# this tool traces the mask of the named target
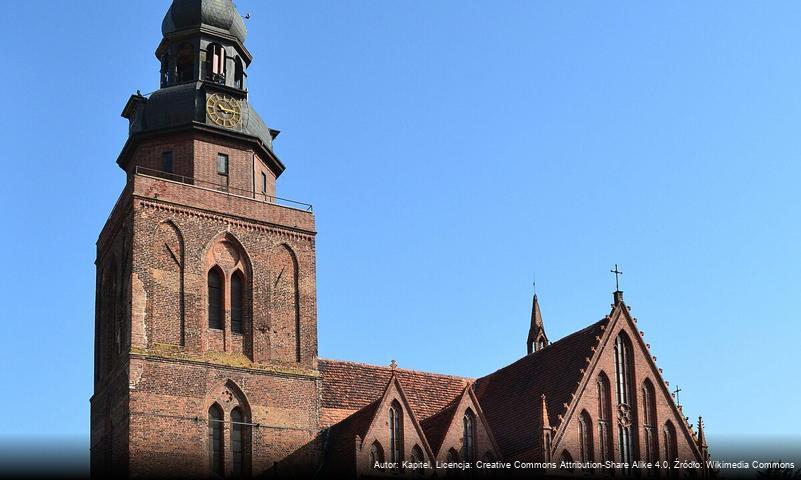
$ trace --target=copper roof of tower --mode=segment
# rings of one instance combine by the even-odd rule
[[[244,44],[247,34],[247,30],[241,16],[233,4],[231,0],[174,0],[162,23],[162,33],[166,36],[186,29],[199,28],[203,26],[212,28],[231,35]]]

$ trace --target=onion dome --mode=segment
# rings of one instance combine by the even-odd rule
[[[205,27],[210,27],[232,36],[244,44],[247,33],[246,28],[241,16],[234,6],[231,0],[174,0],[162,23],[162,34],[166,36],[184,30]]]

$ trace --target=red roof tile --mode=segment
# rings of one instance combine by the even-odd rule
[[[345,361],[319,359],[319,368],[322,378],[322,422],[324,427],[332,425],[358,410],[368,405],[381,397],[391,377],[392,368]],[[466,378],[404,369],[396,369],[396,373],[412,409],[418,421],[423,421],[440,411],[461,395],[470,380]]]
[[[592,347],[597,344],[596,337],[601,337],[604,326],[610,321],[606,318],[580,331],[576,332],[493,373],[477,380],[474,386],[476,395],[504,456],[510,458],[519,453],[540,448],[541,431],[541,395],[546,395],[548,414],[553,427],[558,427],[558,415],[566,413],[563,404],[571,402],[571,394],[575,392],[582,377],[581,369],[586,368],[586,358],[593,356]]]

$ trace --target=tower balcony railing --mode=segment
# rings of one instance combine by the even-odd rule
[[[210,190],[220,192],[229,195],[249,199],[302,211],[313,212],[313,207],[311,204],[274,196],[250,190],[233,187],[226,184],[216,183],[176,174],[171,172],[163,171],[137,166],[135,170],[135,175],[157,178],[187,185],[206,190]]]

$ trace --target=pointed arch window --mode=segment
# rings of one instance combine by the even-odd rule
[[[243,472],[243,467],[245,463],[244,452],[244,417],[239,407],[235,407],[231,413],[231,440],[232,462],[233,472],[235,476],[240,476]]]
[[[564,450],[561,455],[560,460],[566,464],[563,469],[569,472],[573,472],[574,470],[573,465],[574,461],[572,455],[566,450]]]
[[[187,82],[193,80],[194,76],[194,47],[189,43],[183,43],[178,48],[176,59],[176,80],[179,82]]]
[[[463,418],[463,454],[462,456],[465,461],[471,462],[475,460],[476,439],[475,424],[475,416],[472,410],[468,409]]]
[[[224,329],[224,316],[223,307],[224,309],[223,294],[224,277],[221,270],[216,266],[208,272],[208,327],[212,329]]]
[[[446,461],[449,464],[454,464],[459,462],[459,455],[457,451],[453,448],[452,448],[447,452]],[[446,476],[456,476],[459,472],[454,466],[448,465],[446,472]]]
[[[209,437],[208,441],[209,449],[209,462],[210,470],[213,475],[224,476],[224,464],[223,429],[224,425],[223,420],[223,409],[216,403],[210,407],[208,412],[209,432]]]
[[[579,419],[580,458],[582,462],[590,462],[594,461],[593,436],[592,421],[588,412],[586,410],[581,412]]]
[[[403,458],[403,425],[402,410],[399,403],[395,400],[390,407],[388,414],[389,420],[390,446],[389,461],[391,462],[400,464]]]
[[[647,378],[642,386],[643,410],[643,422],[645,437],[646,460],[650,462],[654,462],[658,461],[657,428],[655,398],[655,390],[652,382]]]
[[[244,280],[241,272],[237,271],[232,275],[231,282],[231,328],[232,332],[242,334],[243,330]]]
[[[614,352],[617,402],[621,417],[618,423],[618,443],[621,462],[631,464],[635,454],[633,450],[636,442],[633,437],[636,427],[632,428],[636,414],[634,407],[634,399],[632,395],[632,354],[631,343],[625,333],[621,332],[615,340]]]
[[[611,425],[611,396],[609,380],[605,373],[601,372],[597,381],[598,407],[598,417],[599,451],[601,460],[606,461],[612,459],[612,441],[610,425]]]
[[[632,406],[630,395],[631,381],[631,370],[630,366],[631,358],[631,350],[629,340],[622,332],[616,339],[614,349],[616,373],[616,384],[617,400],[618,404],[622,404]]]
[[[384,453],[383,449],[381,445],[377,440],[371,445],[370,454],[370,461],[371,467],[376,468],[379,470],[383,470],[383,467],[379,465],[384,464]],[[378,464],[379,466],[375,466]]]
[[[412,448],[410,456],[410,460],[413,465],[413,471],[416,473],[421,475],[424,474],[424,466],[423,468],[424,456],[423,451],[419,445],[416,445]]]
[[[665,424],[664,430],[665,446],[666,458],[672,466],[672,462],[678,458],[678,452],[677,443],[676,430],[672,422],[668,420]]]

